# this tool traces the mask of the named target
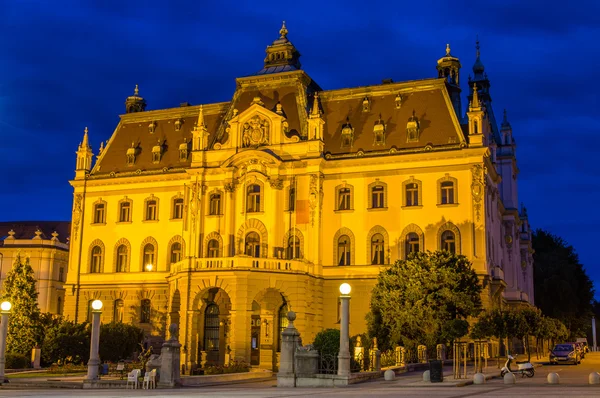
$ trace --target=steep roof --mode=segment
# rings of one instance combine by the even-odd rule
[[[58,234],[57,238],[62,242],[66,242],[70,234],[71,223],[68,221],[9,221],[7,222],[0,222],[0,244],[9,235],[9,231],[13,230],[15,232],[14,237],[16,239],[31,239],[37,235],[35,233],[38,229],[43,233],[39,236],[43,239],[52,239],[52,233],[56,231]]]

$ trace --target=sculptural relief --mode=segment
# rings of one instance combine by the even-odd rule
[[[242,129],[242,145],[244,148],[270,144],[269,143],[269,127],[270,129],[269,121],[265,119],[260,117],[259,115],[255,115],[243,124]]]

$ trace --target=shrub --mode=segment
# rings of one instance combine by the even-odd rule
[[[331,356],[339,354],[340,344],[340,331],[337,329],[325,329],[317,334],[313,343],[314,348],[319,351],[320,356]]]
[[[20,369],[29,368],[31,364],[29,359],[25,355],[14,353],[7,353],[5,356],[5,367],[8,369]]]
[[[240,362],[236,361],[232,361],[229,365],[221,366],[222,365],[206,366],[203,373],[206,375],[212,375],[221,374],[236,373],[249,372],[250,368],[250,365],[242,361]]]
[[[53,363],[57,363],[62,366],[67,363],[84,364],[88,362],[90,347],[90,328],[88,323],[76,323],[68,320],[64,320],[58,324],[54,325],[50,329],[46,330],[44,340],[41,347],[42,361],[43,365],[49,365]]]
[[[130,358],[143,340],[144,338],[144,333],[142,329],[136,326],[122,323],[123,322],[113,322],[106,324],[102,324],[100,330],[100,339],[99,352],[100,358],[104,361],[116,362],[120,360]]]

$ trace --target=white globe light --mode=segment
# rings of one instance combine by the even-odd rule
[[[12,306],[11,302],[5,301],[0,304],[0,308],[2,311],[6,311],[6,312],[11,310]]]
[[[103,305],[102,301],[98,300],[94,300],[92,303],[92,309],[97,311],[102,309]]]
[[[351,291],[351,287],[348,283],[344,283],[342,284],[341,284],[339,289],[341,294],[345,295],[349,295]]]

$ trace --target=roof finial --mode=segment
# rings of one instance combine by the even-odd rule
[[[315,92],[313,99],[313,105],[311,111],[311,116],[317,117],[320,116],[320,110],[319,106],[318,97],[319,97],[318,92]]]
[[[476,36],[476,57],[479,58],[480,56],[480,47],[479,43],[478,34]]]
[[[88,129],[88,127],[85,127],[84,131],[84,135],[83,140],[81,146],[84,149],[89,147]]]
[[[473,96],[471,106],[473,108],[478,108],[480,107],[480,103],[479,101],[477,87],[476,83],[474,83],[473,86]]]
[[[450,45],[451,44],[447,44],[446,49],[446,56],[450,56],[451,55],[450,50],[451,52]]]
[[[137,84],[135,85],[134,94],[135,96],[139,96],[139,88]]]
[[[206,127],[204,121],[204,117],[203,106],[201,105],[200,104],[199,113],[197,124],[197,128],[201,129]]]
[[[282,26],[279,32],[280,34],[280,39],[287,39],[287,37],[288,31],[286,27],[285,21],[283,21]]]

